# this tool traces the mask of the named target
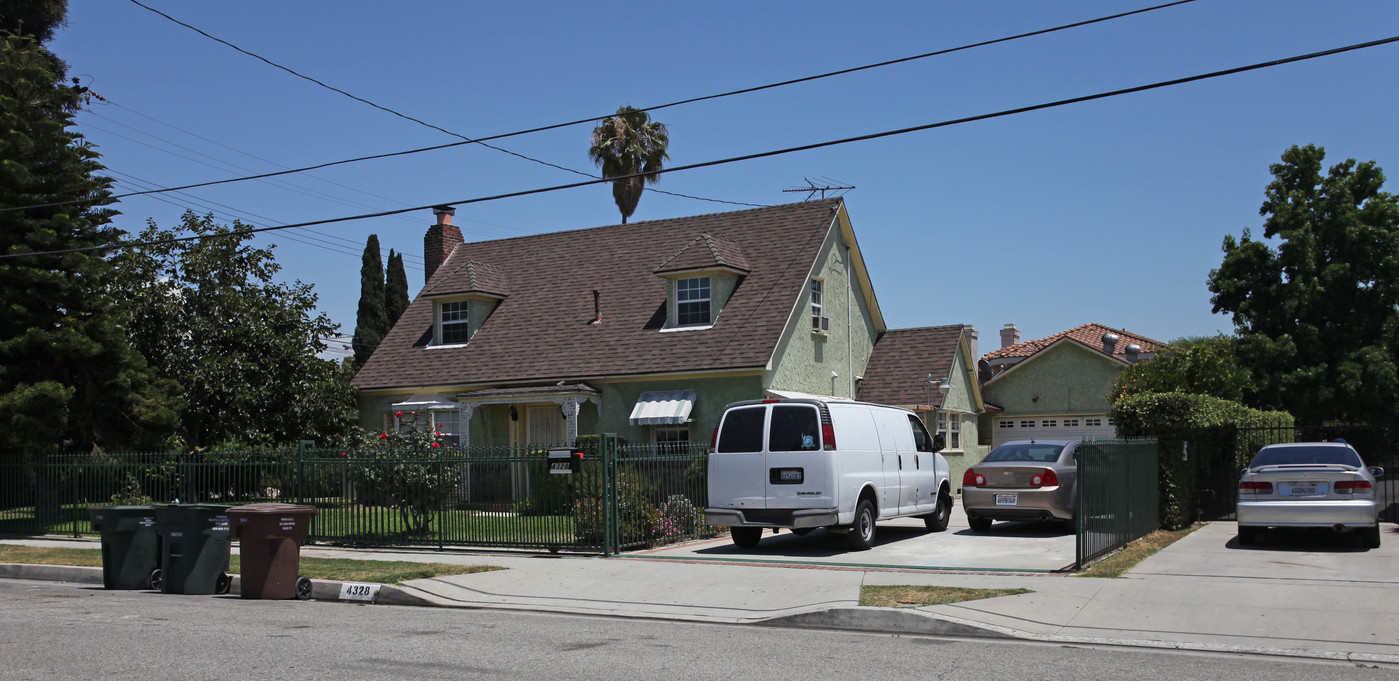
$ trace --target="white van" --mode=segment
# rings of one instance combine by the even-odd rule
[[[942,449],[913,412],[888,406],[832,399],[768,399],[728,404],[714,432],[708,464],[708,507],[704,514],[709,525],[730,527],[734,544],[747,549],[758,545],[763,528],[789,528],[799,536],[821,526],[834,533],[846,533],[849,547],[860,551],[873,545],[876,520],[910,516],[923,517],[929,531],[944,531],[953,505],[948,462],[938,452]]]

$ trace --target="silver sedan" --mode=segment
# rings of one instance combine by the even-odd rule
[[[965,472],[962,486],[963,504],[971,530],[979,532],[987,531],[995,520],[1030,520],[1057,521],[1069,528],[1074,519],[1077,471],[1075,453],[1080,445],[1079,441],[1046,441],[1011,441],[996,447],[980,462]]]
[[[1376,478],[1384,475],[1383,468],[1366,466],[1354,448],[1343,442],[1314,442],[1269,445],[1262,448],[1242,473],[1237,504],[1238,538],[1240,544],[1249,545],[1256,543],[1259,530],[1270,527],[1287,528],[1329,528],[1339,532],[1360,531],[1366,546],[1377,549],[1380,545],[1379,510],[1375,488]]]

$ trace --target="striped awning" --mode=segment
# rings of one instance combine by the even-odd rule
[[[692,388],[685,390],[657,391],[642,392],[629,417],[630,425],[663,425],[680,424],[688,422],[695,398],[695,392]]]

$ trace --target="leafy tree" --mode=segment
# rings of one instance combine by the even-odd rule
[[[637,175],[612,182],[614,199],[622,215],[622,224],[635,212],[645,184],[654,184],[659,181],[659,175],[654,174],[662,169],[663,161],[667,160],[668,133],[665,124],[651,121],[649,114],[628,105],[620,107],[614,115],[603,119],[592,132],[589,158],[600,167],[603,178],[614,178]]]
[[[24,255],[39,252],[110,247],[118,242],[121,232],[109,225],[114,212],[100,207],[108,202],[110,181],[97,175],[102,169],[96,152],[70,129],[81,90],[60,84],[63,65],[30,36],[13,35],[3,30],[19,23],[17,10],[32,9],[27,3],[5,3],[0,16],[0,450],[38,455],[65,450],[157,446],[174,428],[178,402],[172,397],[173,386],[159,380],[142,356],[131,349],[107,291],[115,272],[100,250],[69,252],[58,255]],[[23,27],[47,36],[62,17],[62,3],[39,3],[39,9],[53,9],[48,29],[25,20]]]
[[[1174,392],[1206,395],[1236,402],[1241,401],[1248,382],[1247,372],[1239,366],[1234,350],[1235,339],[1224,335],[1208,337],[1183,338],[1158,348],[1151,361],[1134,364],[1119,374],[1113,383],[1109,396],[1109,402],[1116,403],[1124,397],[1150,393],[1165,393]]]
[[[185,213],[178,233],[151,224],[138,238],[159,244],[124,251],[117,259],[120,272],[117,301],[126,318],[132,342],[164,376],[183,385],[185,403],[179,433],[188,447],[258,446],[288,444],[299,440],[336,441],[354,431],[358,415],[349,367],[316,356],[325,349],[323,340],[338,330],[326,315],[315,311],[317,297],[308,283],[274,283],[279,267],[270,248],[254,248],[239,221],[230,226],[215,225],[211,217]],[[199,238],[177,242],[169,241],[182,234]]]
[[[1214,311],[1232,314],[1238,339],[1238,361],[1251,372],[1254,387],[1245,398],[1255,407],[1286,410],[1302,421],[1353,422],[1399,417],[1399,225],[1399,209],[1394,196],[1381,190],[1385,177],[1375,162],[1344,161],[1322,174],[1323,149],[1312,145],[1289,148],[1271,169],[1272,177],[1259,214],[1265,216],[1263,240],[1254,240],[1246,228],[1240,239],[1225,236],[1223,263],[1208,276]]]
[[[391,328],[410,304],[408,285],[402,254],[396,253],[391,249],[389,256],[386,276],[385,295],[385,305],[387,328]]]
[[[55,30],[65,24],[67,0],[7,0],[0,4],[0,31],[7,31],[16,35],[33,37],[40,44],[46,43],[52,36]],[[62,78],[63,73],[57,73],[58,79]]]
[[[386,334],[389,327],[385,307],[385,278],[379,243],[376,234],[370,234],[362,257],[361,280],[361,294],[359,299],[355,332],[353,338],[355,367],[363,366]]]

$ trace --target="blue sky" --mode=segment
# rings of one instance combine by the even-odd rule
[[[805,197],[781,191],[821,177],[857,187],[845,197],[885,318],[892,329],[968,322],[980,330],[982,353],[999,347],[998,329],[1014,322],[1028,340],[1094,321],[1164,340],[1231,330],[1231,319],[1211,314],[1206,275],[1220,263],[1222,237],[1262,224],[1258,212],[1271,165],[1290,144],[1321,144],[1332,163],[1355,157],[1398,172],[1399,43],[1313,61],[1027,114],[664,176],[657,188],[721,201],[773,205]],[[188,2],[142,1],[251,52],[369,100],[463,135],[478,137],[608,114],[624,103],[642,107],[938,50],[1158,4],[1080,1],[579,3]],[[1189,4],[1077,29],[756,93],[664,109],[653,114],[670,128],[670,167],[947,120],[1177,78],[1399,35],[1399,3],[1388,1],[1198,0]],[[205,181],[451,142],[456,139],[308,83],[123,0],[70,0],[69,23],[49,46],[102,98],[78,116],[79,130],[99,148],[121,191]],[[135,233],[149,220],[172,227],[186,208],[261,227],[453,201],[573,182],[582,177],[485,148],[470,146],[320,170],[314,173],[123,200],[117,225]],[[406,256],[412,294],[422,286],[422,236],[433,215],[425,212],[266,234],[286,277],[314,284],[323,309],[350,334],[359,294],[359,256],[369,233]],[[613,224],[620,218],[605,185],[463,206],[455,217],[469,241]],[[508,150],[589,173],[587,124],[494,142]],[[647,193],[631,220],[660,219],[739,209],[728,204]]]

